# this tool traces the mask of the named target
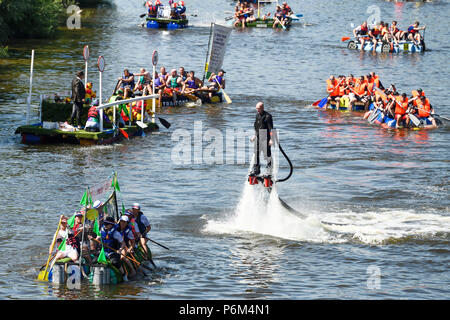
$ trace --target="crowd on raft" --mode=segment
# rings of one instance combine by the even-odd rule
[[[373,42],[373,51],[378,43],[393,43],[397,44],[403,40],[407,40],[411,41],[416,45],[423,43],[423,37],[420,33],[420,30],[425,30],[426,26],[419,27],[420,23],[418,20],[408,27],[406,31],[400,30],[397,23],[394,19],[389,27],[388,23],[381,21],[377,24],[373,25],[368,25],[366,20],[359,26],[354,29],[353,32],[354,37],[357,38],[363,47],[366,42]]]
[[[437,127],[436,121],[433,116],[434,110],[429,100],[421,88],[412,91],[410,97],[405,93],[398,92],[394,84],[391,84],[389,88],[384,88],[378,76],[375,72],[371,72],[367,75],[358,77],[354,77],[352,74],[348,76],[341,75],[337,77],[332,75],[326,80],[328,93],[327,104],[335,104],[339,106],[344,99],[348,99],[352,110],[356,102],[363,103],[367,111],[371,103],[378,110],[379,110],[389,117],[396,120],[396,129],[400,126],[407,127],[413,126],[411,119],[411,114],[421,120],[428,120],[432,123],[432,127]],[[366,112],[364,118],[367,119],[375,110],[371,110]]]
[[[139,72],[133,73],[128,69],[124,69],[122,76],[117,79],[117,83],[110,101],[122,100],[132,98],[136,96],[146,96],[154,93],[158,94],[157,107],[161,107],[163,98],[172,99],[173,105],[177,105],[177,96],[185,96],[189,98],[193,101],[205,97],[210,99],[222,89],[226,89],[225,71],[222,69],[215,73],[211,73],[207,79],[207,84],[198,78],[193,70],[187,72],[183,66],[178,69],[172,69],[169,74],[163,65],[159,73],[155,71],[154,78],[154,83],[151,73],[144,68],[140,68]],[[91,105],[88,111],[88,115],[84,130],[94,132],[99,131],[100,125],[100,113],[98,109],[99,103],[95,91],[93,91],[91,82],[88,82],[83,93],[82,103]],[[145,108],[144,117],[151,114],[150,103],[139,101],[131,104],[131,116],[127,108],[119,107],[119,127],[123,127],[131,118],[133,121],[146,121],[146,118],[141,119],[142,113],[142,104]],[[103,119],[105,124],[112,124],[111,120],[112,118],[107,115],[112,112],[112,108],[103,113]],[[84,73],[81,71],[76,74],[79,81],[84,80]],[[80,122],[81,117],[79,114],[76,118],[78,122],[78,129],[84,129]],[[75,116],[73,114],[70,121],[70,125],[75,125]],[[55,102],[62,102],[61,98],[55,94]],[[72,97],[74,100],[74,93]]]
[[[155,0],[154,2],[148,1],[144,4],[147,9],[147,16],[150,18],[168,18],[164,13],[166,6],[164,6],[160,0]],[[186,9],[185,2],[182,0],[178,2],[173,1],[169,0],[168,7],[170,10],[170,16],[169,14],[170,19],[182,20],[186,20]]]
[[[147,246],[148,236],[151,226],[146,216],[142,212],[139,203],[133,203],[132,208],[125,211],[118,221],[109,216],[105,216],[102,211],[103,202],[95,201],[92,207],[98,210],[99,236],[94,230],[93,222],[84,217],[90,208],[88,207],[76,212],[72,224],[69,225],[69,218],[63,215],[61,218],[60,228],[56,236],[56,253],[52,252],[53,246],[49,247],[49,254],[54,254],[54,259],[50,269],[58,260],[68,258],[75,263],[79,263],[81,257],[83,264],[92,266],[97,263],[102,248],[102,246],[107,260],[122,273],[124,280],[133,279],[139,271],[135,256],[140,255],[143,259],[151,261],[151,254]],[[65,247],[60,246],[65,240]]]
[[[234,14],[235,21],[233,25],[236,27],[240,24],[243,29],[246,27],[246,24],[256,21],[258,19],[255,15],[255,8],[247,1],[239,1],[235,7],[235,16]],[[282,5],[277,5],[276,10],[273,16],[274,21],[272,27],[276,29],[278,25],[286,26],[290,22],[293,12],[287,2],[283,2]],[[265,21],[270,18],[271,12],[263,15],[261,19]]]

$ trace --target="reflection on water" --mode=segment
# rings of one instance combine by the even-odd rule
[[[108,97],[125,66],[135,73],[141,65],[151,71],[151,52],[158,49],[160,62],[168,70],[182,66],[202,76],[211,23],[204,20],[214,14],[221,17],[234,6],[233,2],[191,0],[188,7],[203,14],[192,18],[193,27],[172,32],[137,27],[143,9],[141,0],[114,0],[116,7],[90,10],[82,19],[83,30],[76,32],[63,32],[53,40],[30,39],[10,43],[10,58],[0,60],[0,133],[1,199],[4,209],[0,215],[0,296],[7,298],[54,299],[112,299],[157,298],[161,299],[260,298],[336,298],[345,286],[350,297],[380,298],[367,290],[365,269],[360,262],[381,266],[383,274],[392,286],[403,284],[406,278],[435,287],[442,285],[443,266],[449,265],[444,251],[430,249],[448,247],[449,211],[448,126],[432,131],[387,130],[368,124],[359,113],[318,110],[310,107],[311,103],[326,96],[325,81],[331,74],[365,74],[375,70],[385,86],[393,82],[402,93],[420,87],[429,95],[437,112],[448,117],[447,102],[450,73],[446,48],[449,30],[440,28],[450,3],[438,2],[418,6],[408,3],[395,6],[388,2],[377,2],[385,21],[397,20],[402,27],[416,20],[439,32],[427,32],[427,46],[432,49],[422,54],[378,54],[348,50],[340,38],[351,33],[350,23],[361,22],[369,4],[365,2],[313,0],[292,3],[294,12],[304,14],[304,22],[288,31],[256,29],[232,32],[224,61],[227,91],[234,103],[185,108],[162,108],[160,114],[172,124],[169,131],[161,126],[159,132],[109,146],[84,147],[69,145],[23,145],[13,131],[24,122],[24,105],[14,102],[27,94],[31,50],[36,49],[33,102],[37,101],[39,93],[68,92],[74,72],[83,68],[82,46],[90,46],[89,77],[98,93],[97,57],[104,54],[106,61],[103,96]],[[162,268],[148,279],[102,288],[87,285],[77,292],[34,281],[36,271],[43,263],[60,213],[70,214],[77,209],[84,190],[109,176],[114,169],[118,171],[121,191],[119,204],[141,203],[152,224],[152,237],[171,248],[170,252],[153,245],[155,262]],[[249,164],[205,164],[182,166],[171,162],[172,134],[177,129],[193,130],[194,121],[202,121],[204,128],[214,128],[225,134],[227,129],[252,129],[256,102],[263,99],[283,135],[282,143],[294,166],[294,172],[288,182],[277,184],[279,195],[308,218],[302,219],[290,213],[278,203],[258,214],[258,202],[246,205],[237,217],[227,219],[227,215],[236,211]],[[428,293],[395,291],[389,298],[448,298],[448,289],[429,289]],[[345,16],[347,22],[336,27],[336,16]],[[288,171],[286,160],[280,159],[281,171]],[[341,223],[330,228],[322,220]],[[205,231],[205,225],[216,229]]]

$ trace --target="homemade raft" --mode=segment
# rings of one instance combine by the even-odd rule
[[[55,262],[53,266],[48,272],[48,281],[58,285],[63,284],[69,284],[75,281],[84,280],[96,285],[116,284],[125,281],[120,271],[114,266],[102,255],[103,249],[103,245],[100,241],[97,252],[82,253],[82,263],[75,263],[69,258],[61,259]],[[112,217],[116,222],[123,212],[119,212],[117,204],[117,194],[120,190],[117,179],[117,174],[115,171],[106,181],[102,182],[95,186],[87,189],[80,203],[83,203],[84,217],[84,239],[86,242],[87,234],[99,235],[102,222],[107,217]],[[136,263],[131,260],[135,266],[137,270],[145,275],[144,269],[152,271],[151,265],[155,266],[152,257],[151,249],[147,246],[149,256],[146,260],[142,246],[140,245],[135,248],[132,258]],[[100,205],[93,207],[93,198],[98,200],[106,198],[105,202]],[[73,227],[75,215],[67,221],[67,227]],[[122,266],[127,275],[131,271],[125,262]],[[59,250],[64,250],[65,246],[65,239],[58,247]],[[88,254],[93,263],[87,263],[86,258]]]
[[[380,52],[386,53],[390,53],[409,52],[413,53],[417,52],[421,52],[425,51],[425,43],[423,42],[417,46],[413,41],[407,41],[403,40],[397,44],[393,43],[389,43],[381,41],[378,41],[375,48],[375,52],[382,53]],[[373,51],[373,44],[371,40],[366,40],[363,49],[361,43],[357,40],[350,40],[347,45],[348,48],[354,50]]]

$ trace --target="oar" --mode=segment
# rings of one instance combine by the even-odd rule
[[[107,248],[120,255],[125,257],[125,258],[138,264],[140,264],[139,262],[130,257],[127,257],[127,256],[123,254],[118,252],[118,250],[116,250],[113,248],[105,244],[104,244],[100,241],[93,237],[91,239],[102,245]]]
[[[420,120],[412,114],[411,113],[407,113],[409,114],[410,121],[411,120],[415,126],[419,126],[420,124]],[[406,112],[408,110],[405,110],[401,104],[394,98],[396,104],[402,109]]]
[[[144,13],[138,16],[141,18],[142,18],[148,14],[146,13]]]
[[[116,84],[115,88],[112,94],[113,96],[115,94],[118,88],[118,87],[120,80],[118,80]]]
[[[119,129],[119,130],[125,138],[129,140],[129,136],[126,131],[119,127],[117,127],[113,122],[113,129]]]
[[[160,122],[164,127],[168,129],[171,125],[168,121],[162,118],[158,117],[158,118]]]
[[[281,25],[284,30],[286,30],[286,28],[278,18],[274,15],[275,20],[277,20]]]
[[[218,81],[216,77],[215,80],[219,86],[222,91],[223,94],[227,103],[230,104],[232,103],[232,100],[231,99],[226,93]]]
[[[163,245],[147,237],[145,238],[148,240],[149,240],[154,243],[166,249],[166,250],[170,250],[170,249]]]
[[[328,100],[328,99],[333,91],[337,88],[344,79],[340,79],[342,80],[336,85],[328,96],[322,99],[317,101],[314,104],[313,102],[313,106],[315,106],[319,105],[320,109],[321,108],[326,105],[326,104]]]
[[[62,215],[61,214],[57,229],[54,236],[51,247],[50,253],[44,270],[39,273],[37,280],[42,281],[48,281],[48,274],[47,270],[49,263],[51,259],[51,252],[53,251],[57,236],[58,233],[60,228],[62,219]]]

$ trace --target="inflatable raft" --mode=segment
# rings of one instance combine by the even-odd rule
[[[409,52],[413,53],[417,52],[421,52],[425,51],[425,43],[423,42],[417,46],[414,42],[410,41],[400,41],[398,44],[379,41],[375,48],[375,52],[382,53],[380,52],[386,53],[390,53]],[[348,42],[347,47],[352,50],[373,51],[373,43],[369,40],[365,41],[363,50],[361,43],[357,40],[352,40]]]

